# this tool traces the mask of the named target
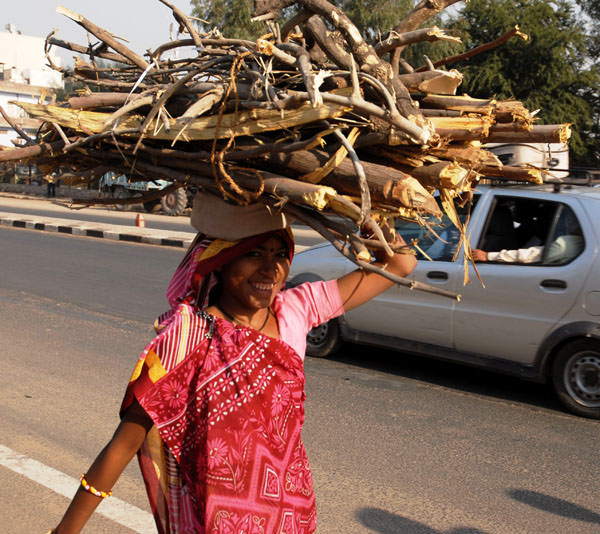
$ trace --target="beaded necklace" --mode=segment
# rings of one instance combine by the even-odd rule
[[[230,322],[253,328],[250,324],[245,324],[238,320],[232,315],[222,308],[224,307],[217,304],[216,306]],[[261,327],[256,330],[260,333],[266,326],[271,314],[270,307],[267,307],[267,314],[265,319]]]

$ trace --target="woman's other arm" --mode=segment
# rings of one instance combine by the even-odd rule
[[[108,492],[114,485],[125,468],[144,442],[145,437],[153,423],[146,413],[136,401],[129,407],[110,441],[97,457],[86,474],[86,480],[88,484],[100,491]],[[57,534],[78,534],[84,526],[102,499],[87,491],[80,485],[73,499],[61,521],[54,531]]]

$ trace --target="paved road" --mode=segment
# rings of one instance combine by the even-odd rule
[[[336,360],[307,360],[307,419],[305,439],[314,474],[319,509],[320,533],[431,534],[600,534],[598,423],[564,413],[545,388],[498,376],[383,351],[347,346]],[[164,306],[163,288],[183,251],[172,248],[133,244],[0,227],[0,338],[2,342],[0,385],[0,495],[0,517],[10,518],[2,532],[21,534],[47,531],[67,506],[56,481],[49,488],[37,482],[65,474],[73,485],[110,435],[116,423],[119,401],[136,356],[152,334],[148,323]],[[137,468],[132,464],[115,488],[115,496],[147,512],[147,506]],[[148,532],[142,528],[128,528],[100,514],[90,524],[87,533],[120,533]],[[5,450],[27,455],[11,462]]]

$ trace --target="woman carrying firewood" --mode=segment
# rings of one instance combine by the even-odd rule
[[[306,335],[310,329],[362,304],[391,286],[393,282],[374,272],[354,271],[337,280],[309,283],[283,291],[294,249],[293,237],[284,215],[270,213],[262,203],[239,208],[216,199],[193,211],[192,223],[200,232],[177,269],[166,293],[172,309],[157,319],[157,336],[145,349],[135,367],[121,407],[121,421],[112,438],[81,479],[81,484],[54,534],[78,534],[98,504],[112,494],[110,490],[133,456],[137,453],[159,533],[282,532],[315,532],[316,512],[311,474],[301,436],[304,413],[304,380],[303,363]],[[417,264],[414,255],[385,256],[378,260],[391,273],[406,277]],[[395,243],[404,241],[396,235]]]

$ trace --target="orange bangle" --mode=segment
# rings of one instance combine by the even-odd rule
[[[97,489],[89,484],[85,478],[86,474],[82,474],[80,479],[81,485],[86,491],[100,498],[104,499],[108,497],[112,496],[112,490],[107,492],[97,490]]]

